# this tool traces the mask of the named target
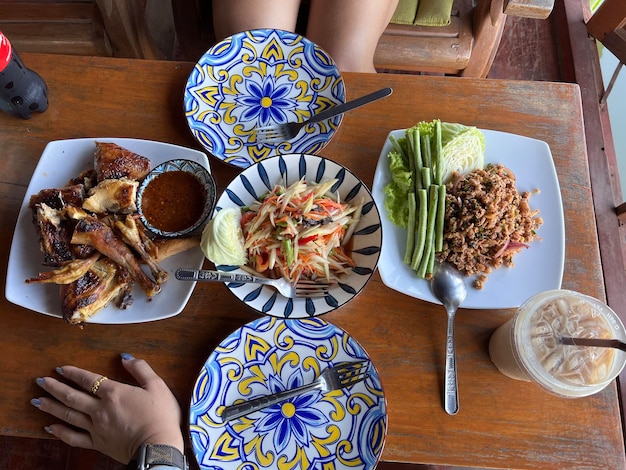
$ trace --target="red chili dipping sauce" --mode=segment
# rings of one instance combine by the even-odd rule
[[[204,187],[200,181],[194,174],[183,171],[170,171],[161,174],[152,180],[143,191],[142,200],[142,213],[146,220],[154,227],[165,232],[179,232],[192,226],[201,218],[206,201],[206,196]]]

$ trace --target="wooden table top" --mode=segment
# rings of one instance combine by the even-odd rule
[[[383,461],[486,467],[529,468],[624,468],[625,459],[617,391],[614,384],[595,396],[572,400],[554,397],[533,384],[511,380],[499,373],[488,357],[488,341],[493,330],[512,316],[513,310],[459,310],[456,318],[457,354],[461,408],[457,416],[447,416],[442,407],[442,393],[446,316],[442,308],[387,289],[376,273],[365,290],[348,304],[322,318],[349,332],[369,353],[380,374],[388,404],[389,421]],[[371,185],[377,159],[388,131],[435,118],[519,134],[547,141],[553,153],[563,198],[566,228],[566,257],[563,287],[604,299],[604,293],[585,146],[578,85],[543,82],[521,82],[384,74],[344,74],[349,99],[388,85],[395,89],[392,96],[345,115],[341,128],[321,154],[351,168],[366,184]],[[52,373],[55,366],[71,363],[116,378],[129,380],[120,367],[119,352],[129,352],[146,359],[170,385],[184,408],[188,405],[194,380],[208,355],[224,336],[258,316],[219,284],[198,284],[185,310],[173,319],[130,325],[89,325],[81,330],[56,319],[17,307],[3,298],[1,306],[0,365],[0,434],[41,438],[50,419],[29,405],[29,400],[41,394],[33,378]],[[150,139],[199,148],[188,129],[181,109],[184,84],[193,64],[104,58],[23,54],[24,62],[43,76],[49,85],[50,108],[27,122],[0,114],[0,215],[0,256],[2,285],[6,283],[6,269],[14,225],[31,176],[45,145],[52,140],[85,137],[126,137]],[[212,166],[220,191],[238,171],[211,158]]]

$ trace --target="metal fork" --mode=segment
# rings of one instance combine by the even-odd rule
[[[380,90],[348,102],[338,105],[314,115],[310,118],[302,122],[294,123],[285,123],[274,126],[260,127],[256,129],[256,139],[258,143],[273,143],[291,140],[296,137],[299,132],[305,125],[318,122],[361,106],[392,94],[392,88],[384,88]]]
[[[251,283],[267,285],[274,287],[277,291],[285,297],[290,298],[302,297],[315,298],[325,297],[329,291],[330,285],[326,283],[320,283],[313,281],[301,280],[293,284],[282,278],[278,279],[272,279],[245,274],[237,273],[227,273],[209,270],[200,270],[181,268],[176,271],[175,275],[176,279],[183,281],[233,282],[236,283]]]
[[[369,376],[369,361],[364,360],[353,362],[342,362],[330,368],[325,369],[312,383],[289,390],[287,390],[225,407],[221,415],[224,422],[232,420],[281,402],[295,396],[317,389],[327,392],[344,388],[354,385],[368,378]]]

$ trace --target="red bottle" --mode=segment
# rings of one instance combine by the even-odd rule
[[[44,112],[48,107],[47,85],[37,73],[25,67],[18,54],[12,48],[10,41],[0,31],[0,109],[9,114],[24,119],[29,119],[32,112]]]

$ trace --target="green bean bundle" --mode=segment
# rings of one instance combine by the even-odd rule
[[[423,122],[405,131],[405,137],[402,142],[392,140],[394,151],[400,153],[408,165],[410,173],[410,183],[407,194],[408,219],[407,224],[407,241],[405,249],[404,262],[409,265],[422,278],[427,278],[432,274],[435,260],[435,253],[442,250],[445,209],[445,186],[442,180],[443,169],[442,152],[441,123],[438,119],[431,122]]]
[[[407,230],[407,239],[403,260],[422,278],[429,278],[434,268],[435,254],[443,251],[444,226],[446,222],[446,184],[457,174],[466,174],[477,168],[482,168],[484,161],[484,136],[477,128],[455,123],[443,123],[438,120],[421,122],[405,131],[403,136],[399,138],[389,137],[393,149],[388,153],[391,181],[384,186],[387,215],[394,224]]]

